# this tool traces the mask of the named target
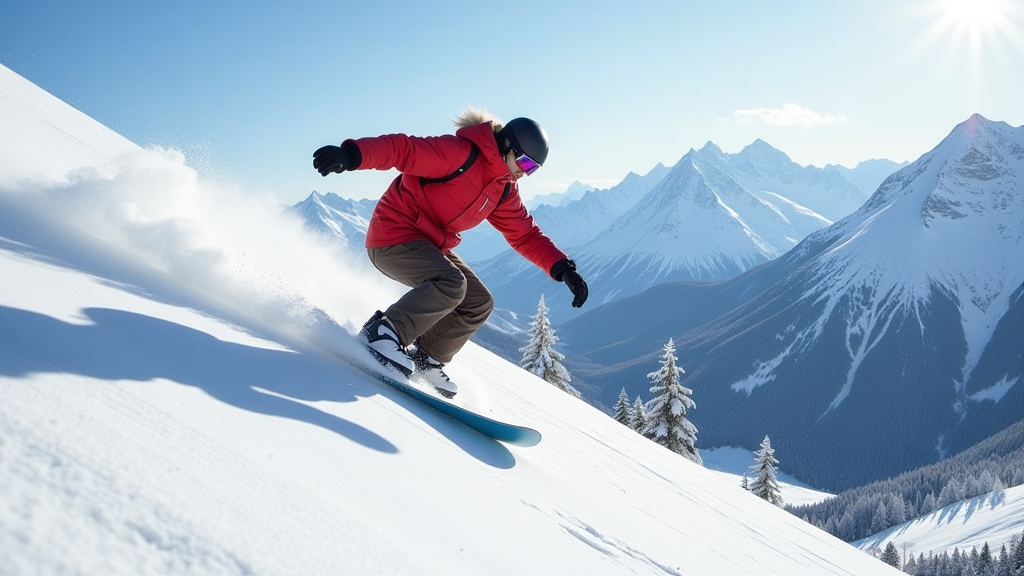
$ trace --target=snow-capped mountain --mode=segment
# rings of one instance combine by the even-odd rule
[[[594,190],[594,186],[590,186],[578,181],[573,181],[565,191],[538,195],[532,197],[524,201],[524,204],[531,210],[535,209],[541,205],[548,205],[556,207],[563,206],[581,198],[589,191]]]
[[[636,204],[663,180],[670,170],[660,163],[643,176],[631,172],[617,185],[609,189],[591,191],[578,200],[559,206],[543,205],[531,210],[531,214],[540,226],[559,246],[566,247],[581,246],[594,239],[622,214],[633,208]]]
[[[887,179],[860,210],[829,228],[814,233],[786,255],[727,282],[708,285],[668,284],[597,310],[558,327],[560,337],[569,350],[605,367],[581,370],[581,376],[604,391],[603,401],[610,404],[624,382],[632,395],[642,391],[648,361],[668,337],[674,338],[700,410],[693,412],[702,444],[753,447],[767,432],[778,452],[800,463],[790,471],[813,485],[837,490],[929,463],[966,447],[1024,417],[1024,335],[1024,130],[975,115],[960,125],[932,151]],[[610,325],[619,329],[612,337],[597,327]]]
[[[725,154],[710,142],[700,151],[707,156],[717,157],[720,163],[728,168],[731,176],[753,194],[759,195],[765,192],[774,192],[833,221],[839,220],[859,208],[882,180],[899,167],[894,163],[888,163],[891,169],[885,172],[884,167],[888,161],[881,161],[882,173],[872,170],[873,165],[860,166],[843,174],[837,170],[797,165],[785,154],[762,140],[758,139],[737,154]],[[855,184],[847,176],[851,176],[862,184]]]
[[[587,191],[581,198],[567,202],[561,202],[557,205],[541,204],[530,210],[532,216],[543,231],[559,246],[566,247],[582,245],[591,240],[623,213],[630,209],[659,182],[670,170],[663,165],[659,164],[643,176],[631,172],[618,184],[608,189]],[[493,258],[507,252],[514,267],[518,265],[505,239],[486,222],[480,226],[463,234],[463,242],[456,250],[468,262],[475,263]]]
[[[359,248],[363,247],[370,218],[377,200],[365,199],[356,201],[346,199],[332,192],[322,195],[315,191],[304,200],[288,208],[287,211],[299,217],[311,230],[328,235],[348,247]]]
[[[860,162],[853,168],[847,168],[841,165],[827,164],[823,169],[837,172],[844,178],[862,190],[871,192],[890,175],[909,164],[909,162],[896,163],[887,159],[873,159]]]
[[[472,344],[447,369],[460,383],[459,401],[478,411],[541,428],[545,440],[535,448],[521,449],[490,441],[364,375],[335,356],[359,350],[350,335],[373,307],[392,298],[399,289],[322,249],[322,239],[308,234],[272,206],[205,180],[174,153],[140,149],[0,65],[0,279],[0,561],[5,573],[386,574],[765,574],[898,574],[878,561],[643,438],[593,408]],[[50,154],[21,155],[23,149],[44,150]]]
[[[791,198],[804,197],[834,213],[853,205],[859,206],[868,196],[833,171],[795,165],[787,156],[759,140],[736,155],[725,154],[711,142],[699,150],[690,150],[657,184],[606,227],[575,244],[565,244],[591,286],[591,298],[599,304],[634,294],[663,282],[678,280],[718,280],[733,277],[755,266],[781,256],[810,233],[830,225],[832,221]],[[532,269],[513,253],[506,253],[478,267],[478,272],[504,306],[523,313],[539,291],[553,292],[552,319],[558,322],[580,312],[562,305],[566,295],[554,291],[543,272]],[[566,220],[575,215],[566,209]]]
[[[607,302],[620,294],[631,294],[663,281],[680,279],[715,280],[732,277],[756,265],[780,256],[811,232],[832,223],[814,212],[790,212],[789,218],[773,205],[760,199],[739,183],[717,159],[705,150],[690,152],[674,167],[669,175],[631,211],[617,220],[596,239],[585,245],[575,256],[588,272],[587,279],[595,285],[594,295]]]

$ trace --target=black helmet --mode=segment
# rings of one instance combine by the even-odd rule
[[[533,120],[520,117],[509,121],[498,133],[498,142],[501,153],[503,156],[513,149],[517,154],[525,154],[542,166],[546,160],[549,148],[547,135],[543,128]]]

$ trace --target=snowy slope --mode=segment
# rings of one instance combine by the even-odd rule
[[[748,480],[753,479],[749,469],[755,460],[754,453],[745,449],[727,447],[701,451],[701,455],[705,468],[719,472],[733,485],[741,485],[743,477],[747,476]],[[835,495],[816,490],[788,474],[786,474],[781,467],[777,474],[781,494],[787,506],[805,505],[820,502]]]
[[[1003,544],[1007,544],[1024,529],[1024,485],[992,493],[953,504],[930,514],[891,528],[871,537],[852,543],[863,550],[884,549],[889,542],[893,542],[900,551],[906,547],[908,553],[917,556],[923,553],[927,557],[932,553],[952,552],[957,547],[962,552],[975,547],[980,548],[987,542],[992,550],[998,551]]]
[[[8,186],[16,182],[47,182],[64,179],[70,169],[85,167],[94,168],[120,154],[140,149],[136,145],[44,91],[39,89],[4,66],[0,66],[0,136],[4,145],[4,156],[0,165],[0,185]]]
[[[0,139],[0,440],[0,563],[6,573],[343,574],[896,574],[875,560],[625,429],[610,418],[471,344],[449,369],[462,388],[459,401],[492,416],[538,427],[545,440],[533,449],[509,448],[477,435],[343,364],[332,353],[356,353],[347,335],[377,306],[393,298],[398,288],[343,264],[294,221],[278,220],[278,209],[203,180],[174,153],[102,145],[121,140],[0,67],[0,126],[20,125],[19,140]],[[20,155],[23,147],[64,150],[59,171],[46,156]],[[47,104],[28,114],[33,98]],[[84,129],[60,124],[70,116]]]

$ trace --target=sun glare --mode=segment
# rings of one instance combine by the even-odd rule
[[[1013,5],[1007,0],[946,0],[945,19],[949,20],[949,25],[958,31],[962,31],[969,35],[983,34],[997,27],[1007,19],[1007,12]]]
[[[931,42],[943,38],[952,43],[951,48],[958,50],[966,45],[972,64],[977,64],[984,50],[988,47],[995,49],[1003,49],[999,45],[1006,41],[1015,45],[1017,49],[1024,49],[1024,35],[1021,30],[1022,0],[936,0],[927,4],[935,19],[926,34],[926,41]]]
[[[1024,49],[1024,0],[922,0],[919,4],[929,23],[928,28],[915,41],[910,51],[920,57],[926,56],[951,83],[963,90],[964,102],[967,113],[979,112],[995,92],[996,79],[1012,70],[1017,75]]]

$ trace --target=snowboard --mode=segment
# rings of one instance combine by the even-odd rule
[[[492,419],[456,405],[430,393],[421,390],[407,381],[388,374],[389,368],[382,366],[369,366],[357,361],[351,361],[348,363],[377,380],[398,390],[432,408],[484,435],[504,443],[525,447],[536,446],[541,440],[541,435],[537,430]]]

